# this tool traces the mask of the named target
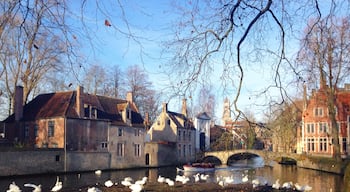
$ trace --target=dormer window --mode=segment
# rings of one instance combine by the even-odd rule
[[[84,117],[93,119],[97,119],[97,108],[93,106],[86,104],[84,104]]]

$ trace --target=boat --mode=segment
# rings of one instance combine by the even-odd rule
[[[198,172],[213,171],[215,170],[215,164],[209,163],[191,163],[193,164],[189,164],[183,165],[183,170],[186,171],[194,171]]]

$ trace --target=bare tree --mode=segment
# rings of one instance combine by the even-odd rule
[[[159,103],[159,97],[156,92],[153,88],[153,84],[149,81],[148,76],[140,67],[136,65],[133,65],[127,68],[126,77],[125,88],[127,91],[131,91],[133,96],[133,100],[139,108],[141,114],[143,114],[148,113],[151,120],[154,120],[158,114],[157,115]]]
[[[49,72],[64,70],[65,66],[62,60],[62,56],[67,53],[67,45],[60,35],[58,26],[62,20],[60,9],[54,1],[46,2],[39,1],[31,2],[26,2],[4,1],[1,8],[8,7],[12,7],[12,9],[6,9],[3,18],[4,25],[1,30],[1,43],[2,51],[0,54],[0,61],[2,66],[3,72],[2,80],[7,98],[11,101],[14,96],[14,90],[16,85],[22,85],[24,89],[24,102],[26,103],[30,96],[40,83]],[[54,19],[57,25],[52,25]]]
[[[273,144],[273,150],[277,152],[293,152],[296,148],[297,130],[301,122],[302,108],[303,102],[301,99],[297,99],[292,102],[286,102],[282,105],[275,108],[273,113],[272,113],[270,122],[268,124],[269,129],[272,136],[271,136]]]
[[[322,7],[318,0],[310,1],[279,1],[267,0],[259,1],[237,0],[211,1],[192,1],[188,3],[180,3],[175,5],[180,16],[175,31],[175,40],[166,43],[166,49],[175,52],[174,56],[169,63],[169,70],[174,78],[173,82],[178,82],[179,93],[190,92],[200,82],[205,82],[214,74],[220,73],[221,84],[228,93],[232,94],[234,111],[237,118],[244,114],[238,105],[242,89],[246,89],[247,71],[252,70],[268,70],[269,80],[265,86],[255,91],[256,98],[263,97],[275,100],[265,103],[271,105],[280,104],[289,99],[288,90],[290,76],[298,76],[292,63],[295,52],[293,46],[300,31],[297,29],[305,23],[306,18],[321,18],[324,14],[328,15],[329,11],[326,7],[335,3],[322,1]],[[340,9],[348,6],[347,1],[340,1],[338,8],[343,14],[348,14],[348,10]],[[271,96],[271,92],[277,92],[279,97]],[[259,81],[258,77],[253,77],[249,80]]]
[[[329,15],[329,16],[319,21],[311,20],[306,31],[305,38],[302,40],[303,44],[302,48],[299,53],[299,66],[301,69],[301,73],[305,82],[311,86],[320,85],[319,89],[323,91],[326,97],[324,98],[317,98],[325,103],[328,109],[328,113],[331,123],[331,136],[334,141],[333,144],[335,158],[339,160],[341,159],[339,136],[339,129],[336,118],[336,104],[338,88],[344,83],[349,80],[350,70],[350,61],[348,56],[350,55],[350,25],[349,18],[339,18]]]
[[[84,77],[84,88],[86,88],[87,92],[89,92],[93,94],[106,95],[104,94],[105,86],[106,86],[105,83],[107,79],[107,74],[105,70],[102,66],[98,65],[93,65],[88,68]]]
[[[216,104],[215,100],[215,96],[212,92],[212,87],[208,86],[203,86],[199,91],[197,100],[196,109],[197,113],[204,112],[205,112],[212,118],[214,117],[215,113],[215,104]]]

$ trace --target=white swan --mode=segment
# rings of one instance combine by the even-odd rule
[[[89,187],[87,191],[88,192],[102,192],[99,188],[95,187],[90,187],[92,188]]]
[[[206,174],[201,174],[200,177],[200,179],[206,181],[209,177],[209,175],[208,174],[204,175]]]
[[[135,184],[130,185],[129,187],[132,191],[133,192],[138,192],[142,191],[143,187],[143,185]]]
[[[174,181],[168,178],[166,178],[165,181],[169,186],[174,186],[175,182],[174,184]]]
[[[157,181],[160,183],[164,183],[165,182],[165,178],[159,175]]]
[[[59,177],[57,176],[56,182],[54,186],[53,186],[51,190],[52,192],[56,192],[62,189],[63,185],[62,186],[62,182],[59,181]]]
[[[253,188],[254,188],[260,185],[260,182],[258,178],[252,180]]]
[[[140,180],[138,180],[134,183],[136,184],[143,185],[147,182],[148,178],[146,177],[144,177]]]
[[[101,170],[97,170],[96,169],[95,174],[99,176],[100,174],[101,176],[102,172]]]
[[[294,185],[297,190],[300,191],[304,192],[305,191],[311,191],[312,189],[312,187],[308,185],[304,185],[302,186],[297,183],[294,184]]]
[[[21,192],[21,188],[20,190],[19,186],[16,185],[14,181],[9,185],[9,189],[5,192]]]
[[[231,176],[224,177],[224,181],[225,185],[228,184],[233,184],[234,183],[234,179],[232,174]]]
[[[272,186],[273,189],[279,189],[280,187],[279,180],[278,178]]]
[[[199,182],[200,180],[199,173],[197,173],[197,174],[193,176],[195,180],[195,182]]]
[[[110,180],[108,180],[104,182],[104,185],[109,188],[110,187],[111,187],[115,184]]]
[[[245,175],[242,179],[243,184],[244,183],[248,181],[248,175]]]
[[[41,192],[41,185],[38,185],[27,183],[23,185],[25,186],[23,187],[32,187],[33,189],[33,191],[31,192]]]
[[[290,181],[291,182],[287,182],[283,183],[282,188],[291,189],[293,187],[293,183]]]

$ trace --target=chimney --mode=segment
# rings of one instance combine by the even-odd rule
[[[14,109],[15,116],[15,120],[18,121],[22,119],[23,117],[23,87],[21,86],[16,86],[15,91]]]
[[[79,117],[84,117],[84,108],[83,95],[84,91],[82,90],[85,89],[81,86],[79,86],[77,87],[76,102],[76,110]]]
[[[186,100],[184,97],[182,100],[182,113],[186,118],[187,116],[187,107]]]
[[[163,103],[162,106],[162,113],[167,113],[168,109],[167,108],[167,103]]]
[[[304,83],[303,88],[303,109],[306,110],[307,104],[307,93],[306,86]]]
[[[149,114],[150,113],[146,112],[145,113],[144,123],[148,130],[149,122]]]
[[[127,92],[126,99],[128,102],[133,103],[133,96],[132,92]]]

